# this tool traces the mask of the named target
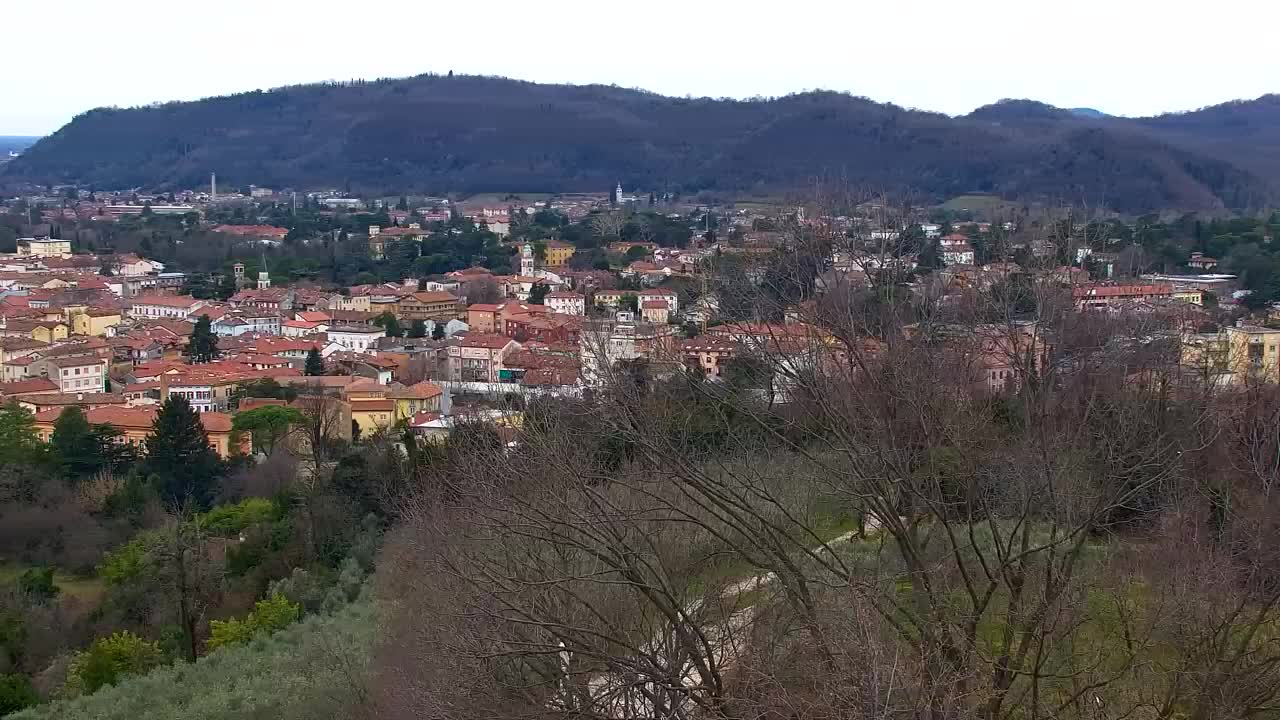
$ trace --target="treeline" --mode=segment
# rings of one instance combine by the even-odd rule
[[[168,189],[201,186],[213,169],[230,183],[286,187],[350,187],[374,192],[601,191],[619,182],[649,190],[746,192],[800,189],[823,176],[892,192],[917,192],[936,200],[978,190],[1020,199],[1093,204],[1128,212],[1164,208],[1260,207],[1272,196],[1266,182],[1225,160],[1212,144],[1178,145],[1137,123],[1095,122],[1068,115],[1029,125],[974,117],[951,118],[823,91],[766,100],[679,99],[612,87],[541,85],[495,78],[422,76],[364,84],[303,86],[128,110],[100,109],[85,113],[8,165],[6,178],[112,188],[139,187]]]
[[[218,458],[199,417],[181,397],[162,403],[145,443],[128,444],[115,426],[89,423],[80,408],[68,408],[57,419],[49,443],[39,441],[31,414],[13,402],[0,408],[0,554],[9,572],[0,592],[0,714],[56,699],[78,707],[110,707],[91,698],[99,690],[168,666],[194,662],[203,657],[258,642],[310,616],[321,617],[307,627],[331,627],[333,640],[370,637],[369,610],[343,615],[360,598],[393,509],[400,456],[381,436],[356,446],[343,440],[333,426],[332,402],[323,396],[302,400],[303,410],[266,407],[236,416],[229,458]],[[283,389],[266,380],[248,391],[256,396],[282,396]],[[172,715],[196,694],[190,686],[173,698]],[[239,449],[251,430],[260,453],[251,457]],[[326,642],[307,631],[295,633],[297,643]],[[318,671],[322,662],[310,657],[305,661]],[[270,651],[268,657],[282,659],[283,648]],[[315,688],[317,703],[326,689]],[[362,639],[350,651],[368,646]]]

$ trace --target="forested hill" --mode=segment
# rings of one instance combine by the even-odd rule
[[[819,175],[887,191],[914,191],[931,200],[969,192],[989,192],[1020,199],[1101,204],[1126,212],[1171,207],[1194,209],[1257,206],[1272,199],[1271,182],[1254,168],[1244,170],[1208,144],[1192,147],[1176,132],[1158,133],[1137,123],[1085,117],[1051,107],[1029,123],[1002,122],[980,113],[960,118],[909,110],[831,92],[813,92],[769,100],[680,99],[613,87],[549,85],[486,77],[427,76],[354,84],[309,85],[133,109],[100,109],[86,112],[6,166],[5,177],[40,182],[73,182],[104,188],[172,189],[204,184],[212,170],[230,186],[349,187],[358,191],[603,191],[618,182],[640,190],[775,191],[802,188]]]

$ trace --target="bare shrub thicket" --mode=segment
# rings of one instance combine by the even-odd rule
[[[999,286],[944,299],[910,291],[891,261],[909,249],[868,245],[917,220],[903,208],[885,208],[880,226],[841,236],[796,223],[782,246],[754,260],[735,260],[754,290],[734,306],[758,326],[741,342],[764,373],[713,383],[652,363],[605,368],[606,387],[588,398],[530,403],[514,447],[480,431],[451,443],[388,543],[380,590],[394,608],[377,657],[377,681],[369,714],[389,718],[1223,718],[1272,717],[1280,700],[1276,496],[1280,396],[1269,386],[1215,393],[1177,372],[1177,317],[1081,315],[1057,283],[1021,273]],[[879,252],[870,280],[819,293],[814,287],[836,245],[863,258]]]

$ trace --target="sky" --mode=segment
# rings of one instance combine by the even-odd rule
[[[781,2],[703,0],[624,2],[477,0],[451,3],[416,0],[311,1],[217,0],[206,3],[136,0],[122,4],[88,0],[0,0],[0,135],[42,135],[52,132],[82,111],[101,106],[132,106],[319,81],[404,76],[428,72],[499,75],[541,82],[604,83],[674,95],[729,97],[775,96],[812,89],[846,91],[879,101],[955,115],[1002,98],[1030,98],[1062,107],[1090,107],[1130,117],[1191,109],[1280,90],[1280,54],[1274,50],[1274,28],[1280,25],[1280,3],[1257,0],[1219,0],[1208,4],[1179,0],[1075,0],[1069,3],[1038,0],[789,0]]]

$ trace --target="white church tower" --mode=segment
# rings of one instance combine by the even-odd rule
[[[527,277],[533,277],[535,268],[532,244],[526,243],[521,247],[520,275]]]
[[[262,271],[258,273],[257,290],[264,290],[271,287],[271,282],[267,271]]]

